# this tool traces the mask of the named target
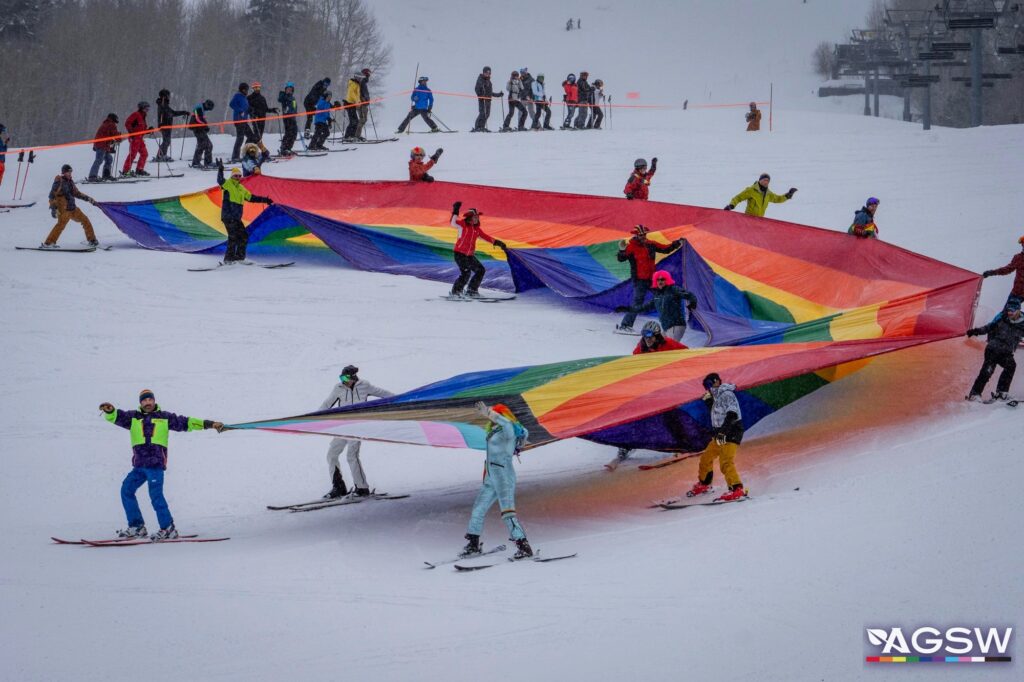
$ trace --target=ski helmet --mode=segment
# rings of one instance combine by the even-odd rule
[[[705,389],[710,390],[713,386],[716,381],[721,382],[721,377],[716,373],[709,373],[703,380],[703,385]]]
[[[1021,311],[1021,303],[1016,300],[1009,300],[1004,307],[1007,312]]]
[[[64,164],[61,168],[61,173],[65,173],[70,172],[72,171],[72,167],[68,164]]]
[[[261,89],[262,85],[259,81],[254,81],[252,85],[253,90],[257,89]]]
[[[410,155],[412,157],[421,156],[425,156],[425,150],[421,147],[417,146],[412,149]]]
[[[145,110],[150,108],[150,104],[148,102],[144,101],[140,101],[137,106],[138,110]]]
[[[649,231],[647,227],[641,224],[636,224],[632,230],[633,234],[640,236],[645,236]]]
[[[634,163],[634,169],[646,168],[648,164],[645,159],[641,158],[637,158]]]
[[[543,73],[540,73],[536,78],[536,80],[542,83],[544,82],[545,77]]]
[[[878,198],[874,197],[869,197],[865,203],[866,206],[874,205],[878,205],[880,202]]]
[[[285,88],[289,88],[289,87],[294,89],[295,85],[292,81],[287,81],[285,85]]]
[[[245,82],[243,82],[239,84],[238,88],[239,92],[244,92],[248,90],[249,88],[249,84]]]
[[[644,325],[641,333],[643,337],[649,338],[662,333],[661,325],[657,321],[651,320]]]
[[[418,80],[420,82],[425,82],[429,80],[429,77],[424,75],[425,76],[420,76]]]
[[[113,121],[111,122],[117,123],[119,122],[119,118],[116,113],[110,113],[107,115],[107,119]],[[1,129],[3,127],[1,126],[0,126]]]
[[[573,83],[577,80],[575,74],[569,73],[566,79],[569,83]]]
[[[352,380],[358,379],[359,368],[355,366],[350,364],[345,366],[342,371],[342,374],[338,376],[341,381]]]
[[[202,107],[207,111],[212,111],[214,107],[214,103],[211,99],[207,99],[203,102]]]

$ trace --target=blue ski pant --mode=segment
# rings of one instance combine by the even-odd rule
[[[148,483],[148,489],[151,502],[156,513],[160,528],[167,528],[172,525],[173,519],[163,493],[164,470],[159,468],[152,468],[134,467],[125,478],[121,487],[121,500],[126,514],[128,526],[144,526],[144,520],[136,496],[136,492],[144,483]]]
[[[502,518],[509,531],[510,540],[524,539],[526,535],[518,520],[515,509],[515,495],[516,475],[510,456],[507,461],[499,462],[488,459],[485,463],[485,471],[482,486],[475,500],[468,527],[468,534],[482,535],[486,515],[495,502],[499,502]]]

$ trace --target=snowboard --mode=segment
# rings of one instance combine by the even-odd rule
[[[275,269],[287,267],[295,264],[295,262],[285,262],[281,263],[269,264],[253,263],[250,265],[267,269]],[[194,272],[213,271],[224,268],[224,262],[219,262],[216,266],[204,268],[191,268],[187,271]],[[244,267],[242,266],[234,265],[229,267]]]
[[[503,296],[494,295],[475,297],[470,297],[446,295],[443,295],[438,297],[444,300],[456,302],[476,302],[491,303],[516,299],[516,295],[501,295]]]

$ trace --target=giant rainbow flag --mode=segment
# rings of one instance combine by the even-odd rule
[[[693,325],[707,332],[708,348],[625,358],[604,358],[465,374],[381,402],[275,420],[239,424],[234,427],[317,433],[452,447],[483,447],[483,430],[471,406],[478,400],[508,402],[531,430],[533,445],[578,436],[609,444],[667,450],[699,450],[707,444],[707,418],[699,379],[712,370],[739,386],[746,426],[860,366],[875,355],[960,335],[969,327],[981,281],[978,275],[876,240],[857,240],[843,233],[694,206],[449,183],[307,181],[258,176],[245,181],[253,192],[273,197],[274,207],[247,206],[251,255],[286,254],[292,258],[448,282],[457,276],[451,256],[455,233],[448,223],[453,200],[481,210],[484,230],[509,245],[508,255],[480,242],[488,273],[483,286],[506,291],[540,290],[607,310],[629,302],[628,265],[615,259],[619,243],[637,222],[649,226],[658,240],[684,239],[684,246],[658,263],[699,298]],[[143,202],[101,204],[121,230],[146,248],[195,253],[222,251],[225,237],[219,218],[219,188],[198,193]]]

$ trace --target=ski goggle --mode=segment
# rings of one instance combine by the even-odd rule
[[[356,378],[354,375],[342,374],[338,376],[340,377],[339,378],[342,383],[346,383]]]
[[[655,334],[654,330],[646,329],[642,331],[642,336],[645,338],[652,338]]]

